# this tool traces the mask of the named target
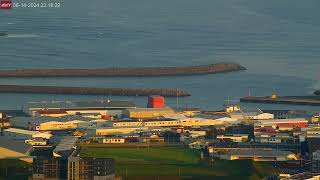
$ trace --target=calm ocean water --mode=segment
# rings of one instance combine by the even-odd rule
[[[186,77],[114,78],[5,78],[0,78],[0,84],[60,85],[72,86],[115,87],[159,87],[182,88],[190,92],[193,96],[186,98],[172,98],[166,99],[170,105],[182,107],[187,106],[199,107],[207,109],[220,109],[227,99],[235,100],[250,93],[254,95],[269,95],[273,92],[283,95],[309,95],[316,88],[320,88],[319,64],[320,56],[320,25],[319,0],[302,1],[298,0],[277,0],[261,1],[239,0],[202,0],[198,1],[190,0],[113,0],[95,1],[73,0],[30,0],[26,1],[19,0],[15,2],[57,2],[61,3],[61,8],[17,8],[8,11],[0,10],[0,32],[9,32],[9,37],[0,37],[0,69],[30,68],[82,68],[142,66],[179,66],[205,64],[221,62],[237,62],[247,67],[248,71],[223,74]],[[15,109],[20,108],[22,104],[28,101],[62,100],[117,99],[127,99],[136,101],[139,105],[145,105],[147,99],[143,97],[120,97],[60,95],[13,94],[0,94],[0,109]],[[305,109],[320,110],[320,108],[312,107],[261,105],[254,104],[249,106],[262,108]]]

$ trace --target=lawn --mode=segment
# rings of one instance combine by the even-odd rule
[[[119,162],[143,161],[144,163],[171,164],[194,164],[198,162],[200,157],[200,153],[191,149],[178,148],[174,147],[167,147],[147,148],[143,148],[99,148],[83,149],[80,155],[86,157],[108,157],[113,158]]]
[[[152,148],[86,148],[81,151],[80,156],[87,157],[105,157],[114,158],[116,162],[116,174],[124,179],[163,179],[167,180],[174,179],[250,179],[260,179],[269,174],[276,171],[268,163],[264,163],[247,161],[229,161],[216,159],[211,163],[208,159],[200,160],[200,152],[195,150],[178,147],[154,147]]]

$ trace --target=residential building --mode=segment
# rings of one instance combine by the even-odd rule
[[[33,179],[38,179],[55,180],[66,179],[67,177],[67,159],[65,158],[50,158],[38,157],[33,159]]]
[[[98,158],[88,157],[70,156],[68,159],[68,180],[111,180],[115,179],[115,169],[114,160],[111,158]]]
[[[311,161],[312,163],[311,168],[312,172],[318,172],[319,174],[320,170],[320,150],[317,150],[312,153]]]

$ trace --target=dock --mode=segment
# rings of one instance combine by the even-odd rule
[[[106,88],[84,87],[74,87],[52,86],[40,86],[18,85],[0,85],[0,93],[26,93],[49,94],[73,94],[86,95],[90,95],[125,96],[142,96],[159,95],[167,97],[181,97],[190,96],[190,94],[184,90],[172,88]]]
[[[252,103],[256,103],[275,104],[285,104],[300,105],[319,106],[320,106],[320,96],[279,96],[275,98],[267,96],[263,97],[259,96],[247,96],[249,97],[244,97],[240,98],[240,102]]]
[[[176,76],[197,75],[210,74],[230,72],[237,71],[246,70],[246,68],[238,64],[234,63],[219,63],[215,64],[203,65],[193,66],[171,67],[115,67],[107,68],[85,69],[26,69],[4,70],[0,70],[0,77],[139,77],[162,76]]]

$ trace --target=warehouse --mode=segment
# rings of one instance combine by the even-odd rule
[[[74,151],[76,146],[76,142],[78,141],[78,138],[73,136],[64,136],[59,143],[53,151],[53,156],[56,157],[67,157]]]
[[[132,120],[124,121],[116,121],[112,122],[114,128],[115,127],[128,127],[137,126],[156,127],[165,127],[190,126],[206,126],[224,124],[232,123],[237,122],[237,120],[232,118],[224,117],[216,119],[194,118],[189,118],[174,120],[169,119],[159,120],[154,120],[136,121]]]
[[[92,135],[99,135],[97,136],[106,135],[114,135],[125,134],[129,134],[135,132],[139,132],[146,131],[149,129],[146,127],[108,127],[104,128],[99,128],[94,130],[94,134]]]
[[[241,143],[242,142],[247,142],[248,140],[249,135],[247,134],[233,134],[229,135],[219,135],[216,137],[218,140],[225,141],[229,141]]]
[[[288,151],[270,150],[251,150],[247,151],[241,150],[236,150],[238,151],[233,151],[227,152],[224,154],[220,155],[220,158],[228,160],[244,160],[263,161],[281,161],[296,160],[298,159],[296,154],[293,153]]]
[[[234,113],[229,113],[229,114],[232,118],[244,120],[263,120],[274,119],[274,114],[269,113],[257,112],[232,112]]]
[[[282,119],[264,120],[260,120],[258,121],[254,124],[255,128],[272,127],[272,128],[283,127],[307,127],[308,125],[308,120],[301,118],[296,118],[292,119]]]
[[[26,103],[23,107],[23,112],[32,116],[38,111],[51,111],[49,110],[58,111],[71,111],[71,110],[75,111],[80,110],[78,111],[89,110],[120,110],[132,108],[136,108],[135,104],[129,101],[120,101],[106,100],[102,100],[100,101],[52,101],[46,102],[48,101],[40,102],[32,102]]]
[[[123,116],[125,117],[137,119],[148,119],[157,118],[161,116],[168,115],[176,114],[175,113],[175,111],[169,107],[164,107],[166,108],[134,108],[123,110]]]
[[[28,144],[25,144],[24,141],[11,139],[8,138],[3,136],[0,136],[0,159],[13,158],[17,158],[23,161],[30,162],[32,162],[32,157],[29,157],[29,156],[32,151],[32,146]]]
[[[54,130],[76,129],[79,128],[83,129],[90,128],[102,127],[107,126],[111,126],[110,122],[102,119],[98,119],[79,116],[73,115],[67,115],[69,116],[53,117],[47,116],[37,117],[31,118],[33,117],[17,117],[11,118],[11,123],[13,127],[17,127],[21,128],[37,130],[41,131]]]
[[[12,128],[8,128],[10,129],[4,129],[3,132],[3,136],[4,136],[11,139],[23,140],[32,138],[33,136],[34,135],[40,133],[37,131],[32,131],[20,129]]]
[[[26,140],[26,139],[35,138],[39,138],[50,139],[52,136],[52,134],[46,132],[42,133],[37,131],[23,130],[25,129],[8,128],[10,129],[4,129],[3,132],[3,136],[13,139]]]

